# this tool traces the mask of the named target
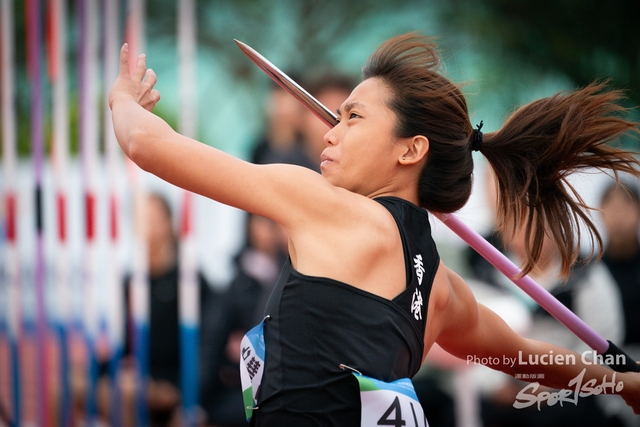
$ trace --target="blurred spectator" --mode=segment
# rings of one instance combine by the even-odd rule
[[[640,225],[640,189],[633,184],[611,184],[603,193],[600,205],[606,236],[606,243],[603,261],[608,267],[619,286],[623,302],[626,331],[625,337],[622,343],[626,346],[640,346],[640,243],[639,239]]]
[[[301,116],[305,108],[298,100],[278,85],[273,84],[265,105],[266,127],[264,134],[260,136],[254,147],[250,161],[258,164],[279,163],[294,164],[307,167],[312,166],[301,144],[300,134]]]
[[[348,97],[356,84],[355,80],[348,76],[336,73],[327,73],[311,80],[305,84],[305,89],[327,108],[334,113]],[[325,147],[323,138],[329,129],[329,126],[317,117],[309,110],[305,108],[301,120],[301,133],[303,146],[306,153],[307,158],[311,160],[311,168],[319,172],[320,170],[320,160],[321,154]]]
[[[615,281],[604,264],[579,262],[572,268],[568,280],[564,281],[559,277],[560,269],[560,259],[554,247],[546,239],[538,265],[528,275],[577,315],[598,334],[615,342],[623,337],[622,303]],[[483,403],[483,420],[486,425],[497,426],[558,426],[575,425],[599,427],[609,425],[605,411],[602,396],[580,397],[578,405],[567,405],[543,406],[541,410],[534,406],[523,409],[516,409],[512,406],[518,392],[527,384],[505,377],[505,382],[487,399]],[[518,288],[509,281],[510,288],[522,297],[522,301],[527,301],[532,313],[531,326],[525,336],[559,345],[581,354],[589,348],[564,326],[529,298]],[[504,238],[506,248],[519,261],[524,259],[526,242],[523,230],[508,239]]]
[[[220,301],[208,336],[203,337],[203,346],[207,353],[206,357],[212,366],[211,376],[203,380],[205,400],[204,407],[207,413],[208,424],[218,427],[247,426],[243,404],[239,365],[241,340],[247,331],[256,325],[263,319],[265,306],[280,272],[286,252],[287,237],[281,227],[273,221],[260,216],[249,214],[247,218],[247,241],[245,246],[236,257],[237,273]]]
[[[177,424],[177,410],[180,404],[180,342],[178,300],[179,293],[178,238],[174,229],[173,215],[168,201],[161,194],[148,194],[145,206],[148,256],[149,282],[149,378],[147,391],[150,426],[168,426]],[[204,328],[208,325],[207,316],[211,316],[211,307],[216,298],[214,292],[200,272],[198,276],[200,292],[201,325],[200,332],[201,336],[206,333]],[[124,360],[125,371],[123,375],[123,403],[125,407],[133,409],[132,371],[127,359]],[[131,305],[129,299],[129,281],[127,277],[125,303],[127,318],[125,355],[129,359],[132,349],[132,336]],[[128,412],[125,417],[125,425],[132,425],[132,413]]]
[[[603,260],[611,272],[619,288],[622,299],[625,327],[625,336],[619,345],[632,357],[636,360],[640,360],[640,241],[639,237],[640,227],[640,187],[631,183],[621,183],[617,185],[613,183],[606,188],[602,195],[600,205],[605,233],[605,248]],[[636,415],[625,405],[620,405],[618,401],[612,399],[610,403],[610,412],[620,420],[618,425],[640,427],[640,416]]]

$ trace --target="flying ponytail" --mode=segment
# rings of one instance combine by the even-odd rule
[[[620,171],[640,177],[639,162],[634,153],[615,148],[608,144],[627,132],[638,132],[638,124],[624,119],[625,108],[619,105],[622,95],[618,90],[607,91],[605,83],[594,83],[584,88],[570,92],[563,92],[531,103],[520,108],[510,116],[499,131],[484,135],[481,151],[490,164],[496,176],[497,190],[497,222],[501,232],[524,228],[528,259],[524,259],[523,272],[528,273],[540,257],[543,240],[548,237],[557,247],[562,258],[561,273],[566,276],[572,263],[578,258],[581,238],[580,223],[584,224],[589,232],[592,254],[596,243],[602,249],[602,240],[589,214],[590,209],[566,178],[572,173],[593,168],[612,172],[616,178]]]
[[[589,215],[589,208],[566,179],[573,172],[594,168],[613,172],[617,178],[618,171],[640,176],[640,163],[632,152],[614,148],[607,144],[626,133],[638,133],[638,124],[623,118],[627,111],[619,103],[622,97],[620,92],[607,89],[604,83],[595,83],[577,91],[560,93],[531,103],[515,111],[498,132],[482,134],[480,124],[474,130],[469,118],[466,101],[459,87],[440,73],[438,53],[433,39],[410,32],[388,40],[373,53],[363,69],[363,78],[381,78],[394,95],[386,102],[397,118],[395,133],[398,137],[426,136],[429,140],[427,159],[418,181],[419,205],[433,212],[448,213],[459,209],[467,202],[471,192],[473,167],[472,150],[480,151],[487,159],[496,175],[498,200],[497,213],[498,228],[507,235],[524,227],[527,244],[527,256],[522,267],[524,275],[532,269],[540,257],[544,239],[549,238],[557,246],[562,258],[562,273],[566,276],[572,263],[577,259],[581,235],[579,224],[584,222],[589,232],[592,250],[597,242],[602,249],[600,236]]]

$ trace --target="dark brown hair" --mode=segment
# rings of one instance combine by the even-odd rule
[[[562,258],[562,273],[567,276],[571,264],[577,259],[581,237],[579,223],[584,223],[590,233],[592,249],[597,241],[602,248],[601,238],[588,213],[589,208],[566,179],[569,174],[586,168],[608,169],[615,173],[626,172],[640,177],[639,164],[633,153],[610,147],[607,143],[627,132],[638,132],[638,124],[624,119],[625,108],[618,104],[622,97],[620,91],[608,91],[603,83],[594,83],[580,90],[560,93],[531,103],[516,110],[497,132],[485,134],[480,150],[487,159],[496,175],[497,195],[497,226],[500,231],[524,228],[527,245],[527,258],[522,266],[524,275],[530,271],[539,259],[544,238],[549,238],[557,246]],[[439,73],[438,51],[432,39],[412,33],[391,38],[374,52],[363,69],[363,78],[380,77],[394,94],[388,105],[397,115],[396,135],[400,137],[423,135],[430,139],[427,160],[418,183],[419,205],[433,212],[449,213],[460,209],[468,200],[472,187],[473,162],[471,148],[474,132],[468,113],[466,101],[459,87]]]

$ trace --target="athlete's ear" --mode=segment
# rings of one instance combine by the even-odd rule
[[[420,162],[426,155],[429,149],[429,140],[424,136],[418,135],[411,138],[407,138],[402,142],[404,149],[399,161],[401,164],[408,165],[414,164]]]

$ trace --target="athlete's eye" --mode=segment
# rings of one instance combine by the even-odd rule
[[[351,112],[349,116],[350,119],[355,118],[360,118],[362,117],[357,114],[358,113]]]

